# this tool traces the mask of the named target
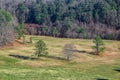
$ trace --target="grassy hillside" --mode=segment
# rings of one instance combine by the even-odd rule
[[[34,43],[32,44],[27,43],[26,45],[19,44],[17,40],[17,42],[15,42],[15,45],[11,47],[7,47],[0,49],[0,80],[102,80],[106,79],[111,80],[119,80],[120,78],[120,41],[110,41],[104,40],[104,41],[106,45],[106,51],[104,55],[98,56],[96,56],[88,53],[94,52],[93,51],[91,48],[91,46],[95,44],[92,43],[92,40],[78,39],[57,38],[40,36],[32,36],[33,38]],[[33,50],[34,48],[35,42],[39,40],[40,39],[44,40],[48,47],[48,51],[49,53],[48,57],[43,57],[38,60],[34,59],[35,57],[33,56],[34,52]],[[71,43],[75,45],[76,47],[75,57],[70,62],[63,60],[60,59],[60,54],[62,51],[63,46],[68,43]],[[30,36],[27,36],[27,40],[29,37]]]

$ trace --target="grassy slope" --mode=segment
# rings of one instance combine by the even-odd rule
[[[54,58],[46,58],[42,57],[41,59],[37,60],[31,60],[29,59],[25,60],[16,58],[9,56],[10,54],[14,55],[29,56],[33,55],[33,52],[34,44],[19,45],[18,45],[14,47],[1,49],[0,52],[0,80],[99,80],[99,78],[107,79],[112,80],[119,80],[120,78],[120,72],[115,69],[120,70],[120,49],[119,51],[120,45],[120,41],[106,41],[105,39],[106,49],[105,55],[99,56],[92,55],[90,54],[86,54],[89,52],[91,52],[92,51],[91,46],[95,44],[92,43],[92,40],[76,39],[68,39],[62,38],[64,39],[48,37],[40,36],[37,37],[33,36],[34,43],[38,40],[41,39],[45,41],[48,46],[49,50],[48,51],[50,56],[57,57],[59,57],[63,47],[66,43],[72,43],[76,46],[77,50],[81,51],[85,51],[88,52],[83,54],[82,52],[77,52],[75,53],[76,57],[71,61],[69,62],[62,60],[61,60]]]

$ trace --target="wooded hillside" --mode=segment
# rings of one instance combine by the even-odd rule
[[[93,38],[97,35],[100,35],[102,38],[107,39],[120,39],[120,0],[0,0],[0,8],[10,12],[18,22],[21,23],[23,22],[29,24],[38,24],[42,26],[42,27],[37,28],[37,32],[33,29],[29,29],[30,33],[35,33],[39,35],[45,35],[62,37],[81,38]]]

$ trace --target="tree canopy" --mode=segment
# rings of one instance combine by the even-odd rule
[[[120,39],[120,34],[119,36],[120,30],[120,1],[118,0],[30,0],[22,1],[16,0],[16,2],[14,3],[10,3],[13,2],[9,0],[9,7],[10,8],[6,8],[8,5],[0,6],[0,8],[2,8],[10,12],[14,15],[16,15],[19,22],[32,23],[36,24],[50,26],[46,28],[48,28],[50,32],[52,27],[56,26],[56,27],[60,34],[58,35],[61,37],[73,37],[90,38],[94,38],[96,34],[97,35],[100,35],[102,38],[107,39],[108,39],[108,35],[113,35],[111,39]],[[75,30],[80,29],[78,28],[85,30],[85,31],[84,35],[78,36],[80,34]],[[8,4],[7,0],[5,3],[1,2],[1,4]],[[51,35],[49,31],[43,34],[47,34]],[[69,21],[73,24],[68,24],[68,22]]]
[[[3,10],[0,10],[0,25],[9,23],[12,19],[12,15],[10,13]]]

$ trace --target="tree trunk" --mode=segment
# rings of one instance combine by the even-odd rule
[[[97,48],[96,55],[99,55],[99,44],[97,42],[96,46]]]
[[[67,60],[70,61],[70,57],[68,56],[67,55]]]
[[[23,37],[23,44],[27,43],[26,42],[26,39],[24,35]]]
[[[54,35],[53,33],[53,37],[56,37],[55,33]]]
[[[32,38],[31,36],[30,39],[30,43],[33,43]]]

